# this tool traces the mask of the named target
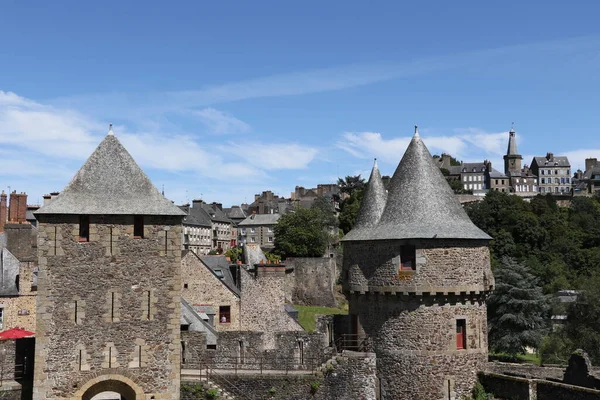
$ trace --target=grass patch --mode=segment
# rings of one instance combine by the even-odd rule
[[[347,315],[348,311],[347,307],[343,308],[335,308],[325,307],[311,306],[293,305],[298,311],[298,321],[300,324],[306,331],[311,332],[315,330],[316,326],[316,315],[331,315],[338,314]]]

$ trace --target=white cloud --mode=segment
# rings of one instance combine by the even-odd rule
[[[496,155],[502,155],[506,154],[508,143],[508,132],[490,133],[478,128],[469,128],[463,129],[461,128],[453,130],[458,134],[460,138],[472,145],[482,150],[486,153]]]
[[[570,162],[573,172],[574,172],[578,169],[585,170],[585,158],[595,158],[600,159],[600,149],[578,149],[560,153],[555,153],[555,155],[562,155],[567,156]]]
[[[247,133],[251,131],[251,126],[227,113],[211,108],[206,108],[199,111],[194,111],[193,114],[199,117],[202,122],[207,126],[211,133],[218,134],[232,134]]]
[[[391,163],[398,163],[412,138],[408,136],[389,139],[384,139],[380,133],[372,132],[347,132],[342,135],[342,139],[338,141],[336,145],[340,148],[359,158],[376,158],[384,162]],[[456,156],[462,154],[465,147],[464,141],[460,137],[444,136],[432,137],[424,138],[425,142],[432,153],[441,152],[449,153]]]

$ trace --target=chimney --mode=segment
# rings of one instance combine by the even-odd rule
[[[22,223],[26,222],[27,198],[27,194],[23,193],[18,194],[15,189],[14,191],[10,193],[10,201],[8,207],[8,221],[12,223]]]
[[[26,218],[27,208],[27,194],[23,192],[22,193],[18,195],[19,203],[18,201],[17,216],[17,222],[20,223],[25,223],[27,222]]]
[[[218,208],[222,211],[222,203],[213,202],[212,204]]]
[[[201,208],[201,206],[204,202],[200,199],[195,199],[193,200],[192,201],[192,208]]]
[[[553,153],[549,152],[548,152],[546,156],[546,159],[551,162],[555,161],[554,160],[554,156]]]
[[[597,158],[586,158],[585,161],[585,171],[589,171],[590,170],[597,165],[598,165]]]
[[[7,201],[7,196],[3,189],[0,195],[0,232],[4,232],[4,226],[7,221],[8,214]]]
[[[44,196],[43,194],[43,205],[47,205],[49,203],[52,198],[53,197],[49,194],[45,194]]]

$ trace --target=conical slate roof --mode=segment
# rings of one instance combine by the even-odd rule
[[[113,134],[111,129],[109,133],[83,165],[63,191],[54,199],[36,211],[35,214],[55,214],[114,215],[118,214],[137,215],[186,215],[186,213],[173,204],[156,189],[148,177],[140,168],[128,152]]]
[[[431,155],[415,128],[415,133],[389,184],[386,206],[377,225],[371,229],[369,237],[355,240],[379,240],[429,238],[434,239],[472,239],[491,240],[489,236],[473,224],[458,201],[440,170],[435,164]]]
[[[375,161],[357,216],[356,221],[351,231],[346,234],[343,240],[367,240],[371,233],[372,228],[377,225],[384,209],[387,198],[387,193],[383,183],[381,175],[376,160]]]
[[[507,155],[518,155],[516,140],[516,134],[513,128],[511,128],[509,132],[509,139],[507,151]]]

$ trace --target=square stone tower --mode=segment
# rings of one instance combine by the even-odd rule
[[[477,379],[477,372],[483,370],[487,361],[487,324],[485,298],[494,285],[488,245],[491,238],[472,223],[453,193],[416,131],[386,190],[375,164],[354,228],[344,237],[343,286],[349,300],[350,314],[354,317],[357,333],[369,335],[377,357],[377,372],[381,386],[381,399],[386,400],[404,399],[419,400],[457,400],[469,394]]]
[[[104,391],[118,392],[126,400],[155,399],[178,399],[180,376],[180,287],[181,223],[184,213],[159,192],[114,135],[112,129],[62,192],[35,213],[39,223],[38,253],[39,266],[35,369],[34,374],[34,399],[88,399]]]

